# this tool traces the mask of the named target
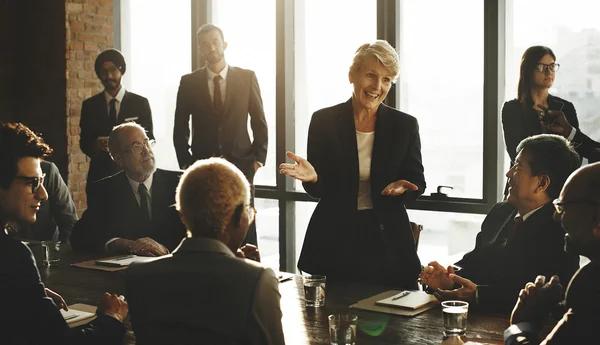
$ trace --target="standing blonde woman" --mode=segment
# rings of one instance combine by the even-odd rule
[[[378,41],[361,45],[356,52],[348,76],[353,88],[352,97],[347,102],[317,111],[312,116],[308,137],[308,160],[291,153],[286,154],[296,163],[280,165],[281,173],[301,181],[306,191],[313,197],[320,199],[308,227],[298,265],[301,270],[313,274],[323,274],[334,280],[360,281],[409,288],[414,287],[420,270],[420,262],[416,252],[405,204],[415,200],[425,189],[418,124],[414,117],[391,108],[382,103],[399,73],[399,58],[394,48],[384,41]]]

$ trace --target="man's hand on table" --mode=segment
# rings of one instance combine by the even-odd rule
[[[118,296],[114,294],[105,293],[102,301],[96,312],[99,315],[105,314],[114,318],[122,322],[128,314],[128,304],[122,295]]]

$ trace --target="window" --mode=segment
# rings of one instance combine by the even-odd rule
[[[278,201],[273,199],[265,199],[255,198],[255,207],[258,211],[256,217],[256,223],[258,238],[258,243],[261,257],[261,261],[264,265],[277,270],[279,269],[279,212]]]
[[[173,144],[173,133],[174,117],[177,93],[181,76],[191,72],[190,25],[191,27],[190,1],[176,1],[166,6],[162,2],[138,0],[121,0],[121,34],[122,50],[128,67],[123,77],[123,84],[127,90],[141,95],[148,98],[152,112],[154,131],[157,143],[153,150],[159,167],[167,169],[179,169]]]
[[[223,30],[225,40],[228,44],[225,54],[225,59],[229,65],[253,70],[256,74],[260,86],[264,109],[268,127],[269,141],[266,164],[263,168],[259,169],[254,179],[254,184],[274,186],[276,182],[276,175],[278,171],[275,156],[276,137],[275,124],[276,50],[276,42],[275,21],[276,17],[275,0],[266,0],[258,2],[243,0],[221,0],[212,2],[212,22]],[[250,126],[248,132],[252,133]]]
[[[419,122],[423,161],[427,186],[426,195],[435,192],[438,185],[453,186],[452,190],[443,191],[452,197],[483,199],[483,109],[484,13],[484,2],[477,0],[454,2],[437,0],[433,1],[401,1],[399,28],[400,77],[396,87],[397,95],[397,108],[417,118]]]
[[[356,50],[362,44],[374,41],[377,37],[377,25],[376,0],[329,0],[327,1],[297,1],[295,11],[295,114],[296,154],[306,158],[306,149],[309,124],[312,114],[319,109],[345,102],[352,96],[352,88],[348,78],[348,72]],[[303,190],[301,183],[296,181],[296,189]]]

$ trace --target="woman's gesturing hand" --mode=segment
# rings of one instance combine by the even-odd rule
[[[317,182],[318,177],[316,172],[314,168],[310,162],[303,158],[293,153],[288,151],[286,154],[288,158],[290,158],[296,162],[292,164],[285,163],[281,163],[279,167],[280,169],[280,173],[304,182],[308,182],[312,183]]]

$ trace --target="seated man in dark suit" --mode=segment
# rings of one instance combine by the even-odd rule
[[[44,182],[44,187],[48,194],[48,199],[41,201],[40,209],[37,213],[37,220],[34,224],[20,223],[17,225],[18,229],[18,234],[20,238],[32,240],[59,240],[63,243],[69,243],[71,231],[78,219],[75,207],[69,190],[55,164],[41,159],[40,163],[42,171],[45,175]]]
[[[247,259],[237,258],[235,254],[245,237],[249,226],[254,221],[255,211],[250,204],[250,185],[241,171],[232,164],[221,158],[211,158],[196,162],[185,172],[177,189],[177,208],[188,230],[188,236],[171,255],[146,264],[135,264],[128,268],[126,282],[128,299],[132,310],[132,323],[138,344],[198,344],[200,339],[203,344],[284,344],[281,320],[279,282],[273,271]]]
[[[28,247],[22,243],[9,237],[6,228],[8,222],[34,223],[41,202],[47,199],[48,195],[43,185],[44,175],[40,167],[40,159],[53,151],[34,133],[22,124],[0,124],[0,225],[3,229],[0,233],[0,296],[4,297],[3,310],[0,314],[0,344],[120,344],[125,332],[125,328],[122,323],[128,312],[128,305],[121,297],[105,294],[102,305],[98,309],[97,318],[84,328],[70,329],[54,303],[47,295],[32,254]],[[60,295],[48,294],[58,298],[62,302]]]
[[[515,163],[507,173],[509,189],[508,200],[497,204],[491,209],[481,226],[481,232],[477,235],[475,249],[467,254],[455,265],[463,268],[456,275],[453,265],[446,269],[434,260],[422,272],[422,281],[435,291],[437,298],[442,300],[453,299],[467,300],[482,308],[509,312],[516,295],[525,283],[533,279],[539,274],[550,275],[559,275],[563,280],[569,280],[578,267],[579,259],[577,255],[564,253],[564,232],[558,223],[554,222],[552,217],[554,209],[551,201],[557,197],[567,177],[580,166],[579,156],[565,139],[559,136],[542,134],[524,139],[518,146],[518,153]]]
[[[126,253],[148,256],[158,256],[167,254],[176,247],[185,235],[185,229],[175,208],[175,190],[179,181],[180,172],[157,169],[152,148],[154,141],[149,139],[141,126],[133,122],[120,125],[114,128],[109,137],[109,144],[111,156],[123,171],[101,180],[89,187],[88,198],[88,208],[72,230],[71,241],[74,250],[79,251]]]
[[[556,210],[554,216],[562,225],[566,232],[566,251],[588,257],[592,261],[577,271],[569,283],[564,304],[566,313],[542,343],[546,345],[573,344],[597,344],[599,339],[597,327],[600,323],[600,162],[578,169],[567,181],[558,199],[554,201]],[[545,283],[545,276],[539,276],[534,283],[528,283],[521,292],[511,318],[511,327],[505,331],[505,344],[538,344],[539,332],[551,309],[553,309],[557,300],[562,299],[562,288],[558,283],[557,277],[553,277],[549,283]]]

